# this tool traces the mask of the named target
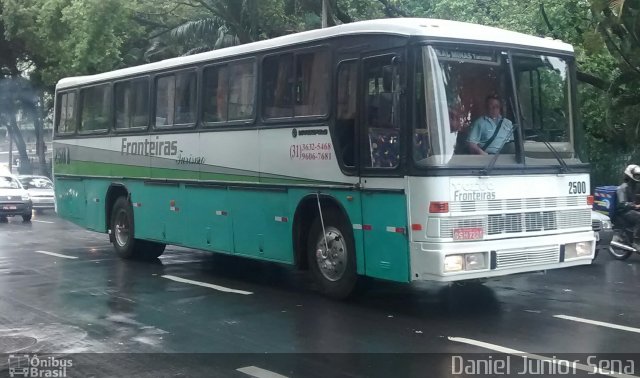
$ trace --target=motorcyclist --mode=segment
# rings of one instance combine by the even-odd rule
[[[618,187],[616,192],[617,196],[616,215],[621,217],[634,232],[634,249],[639,247],[635,240],[638,240],[640,224],[640,205],[635,203],[636,198],[636,194],[640,188],[640,166],[632,164],[627,166],[624,172],[624,182]]]

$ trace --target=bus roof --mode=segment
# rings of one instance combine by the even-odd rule
[[[83,76],[64,78],[57,83],[57,90],[76,86],[171,68],[260,51],[301,43],[317,41],[341,35],[376,34],[384,34],[410,36],[422,36],[441,40],[476,41],[474,42],[492,43],[546,50],[553,50],[565,53],[572,53],[574,49],[571,45],[555,39],[543,38],[497,28],[475,24],[446,20],[418,18],[391,18],[350,23],[322,29],[317,29],[241,45],[188,56],[183,56],[156,62],[89,76]]]

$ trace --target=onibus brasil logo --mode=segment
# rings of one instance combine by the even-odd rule
[[[63,378],[68,376],[67,368],[74,366],[72,360],[68,358],[61,358],[53,356],[39,357],[37,355],[21,354],[12,354],[8,356],[9,374],[11,378],[17,377],[42,378]]]

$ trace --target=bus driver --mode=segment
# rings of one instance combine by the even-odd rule
[[[504,143],[512,141],[513,137],[511,130],[513,126],[511,121],[501,116],[501,103],[500,98],[496,95],[490,95],[485,99],[486,115],[476,119],[472,125],[467,142],[470,153],[483,155],[492,154],[496,154]]]

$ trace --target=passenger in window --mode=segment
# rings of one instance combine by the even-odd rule
[[[380,130],[370,131],[369,140],[371,148],[371,167],[386,168],[393,168],[398,166],[399,162],[399,144],[397,131],[393,129],[389,130]]]
[[[467,141],[470,133],[470,124],[468,116],[469,112],[465,112],[462,104],[458,103],[458,104],[451,106],[449,110],[449,115],[450,131],[457,134],[456,137],[455,154],[470,154]]]
[[[485,99],[486,114],[473,122],[469,135],[467,144],[469,151],[473,154],[485,155],[498,153],[500,149],[504,144],[513,140],[512,125],[511,121],[501,116],[502,103],[498,95],[490,95]]]
[[[432,155],[431,150],[429,135],[428,129],[425,128],[421,129],[415,129],[414,136],[414,144],[413,153],[414,161],[419,161],[427,158]]]

